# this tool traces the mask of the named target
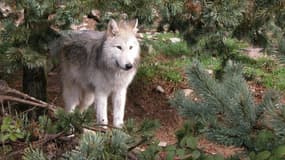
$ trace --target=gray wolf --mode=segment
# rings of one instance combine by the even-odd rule
[[[140,48],[139,43],[136,37],[137,30],[137,20],[116,22],[115,20],[110,20],[107,27],[107,30],[103,32],[86,30],[84,31],[73,31],[65,34],[51,44],[50,49],[51,54],[60,54],[61,66],[61,76],[63,92],[63,98],[65,105],[65,110],[69,112],[73,111],[78,106],[82,112],[84,109],[93,104],[96,110],[96,115],[97,123],[104,125],[108,125],[107,108],[107,100],[109,96],[112,96],[113,111],[113,125],[116,127],[122,127],[123,123],[127,89],[134,77],[136,73],[140,57]]]

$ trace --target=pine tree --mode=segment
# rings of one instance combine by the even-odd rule
[[[212,55],[217,56],[222,60],[220,73],[225,66],[227,61],[230,59],[240,60],[240,57],[233,53],[227,43],[227,39],[233,39],[246,40],[265,48],[268,53],[276,53],[281,52],[282,54],[284,43],[284,22],[285,4],[283,0],[264,1],[264,0],[218,0],[186,0],[182,11],[171,17],[170,21],[174,21],[182,26],[177,28],[182,34],[183,32],[185,38],[191,47],[193,52],[198,55]]]
[[[46,100],[46,64],[48,48],[47,47],[48,42],[55,38],[57,35],[56,31],[51,26],[61,29],[66,29],[73,23],[77,22],[82,16],[82,15],[91,10],[86,6],[92,6],[88,0],[84,1],[77,0],[67,1],[61,1],[49,0],[45,1],[37,0],[26,0],[18,1],[3,1],[13,9],[12,14],[0,21],[3,26],[3,30],[1,30],[1,46],[7,46],[5,52],[0,54],[5,58],[1,58],[9,63],[23,68],[23,91],[42,100]]]
[[[105,1],[98,1],[98,6],[100,6],[100,10],[105,11],[111,11],[114,13],[119,13],[123,14],[123,13],[127,14],[128,18],[138,18],[140,24],[151,24],[155,18],[156,16],[155,12],[159,11],[159,9],[163,7],[164,1],[162,0],[151,0],[153,1],[145,0],[139,0],[141,1],[133,0],[125,0],[117,1],[111,0],[107,0]]]
[[[281,138],[279,139],[284,139],[284,134],[282,134],[285,128],[284,117],[284,105],[279,105],[278,101],[274,101],[274,94],[268,94],[260,105],[255,104],[252,96],[247,84],[242,75],[242,71],[240,66],[232,64],[229,64],[225,69],[225,73],[222,80],[217,80],[211,77],[207,72],[203,70],[199,63],[194,63],[187,72],[189,79],[189,83],[196,93],[199,98],[198,100],[192,100],[186,97],[181,93],[176,96],[172,101],[172,105],[177,107],[181,115],[191,120],[201,132],[207,135],[211,139],[223,144],[229,145],[244,146],[248,148],[255,147],[252,146],[253,138],[258,130],[256,129],[262,129],[270,127],[275,131],[273,132]],[[267,122],[269,122],[267,126],[259,125],[260,121],[264,120],[264,117],[268,118]],[[282,140],[278,142],[284,143],[284,140]]]
[[[280,32],[284,34],[284,25],[282,21],[284,20],[284,16],[282,19],[282,15],[284,15],[285,7],[285,2],[282,0],[271,0],[273,1],[267,0],[250,0],[252,1],[248,1],[247,10],[244,14],[244,17],[242,21],[236,28],[234,32],[235,36],[240,38],[245,37],[249,37],[252,41],[254,43],[260,45],[264,47],[270,47],[272,39],[272,37],[267,35],[269,32],[276,34],[277,31],[277,37],[279,40],[281,35]]]

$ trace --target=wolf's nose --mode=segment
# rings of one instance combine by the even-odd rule
[[[132,69],[133,67],[133,65],[129,63],[125,65],[126,70]]]

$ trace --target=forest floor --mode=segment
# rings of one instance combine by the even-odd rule
[[[163,81],[156,81],[146,82],[135,79],[129,88],[128,93],[125,114],[126,112],[125,119],[135,119],[138,123],[145,119],[158,120],[161,126],[156,132],[155,137],[163,144],[174,144],[176,141],[175,133],[178,129],[182,127],[184,119],[180,116],[178,114],[175,108],[171,106],[169,102],[171,98],[177,90],[182,89],[186,89],[188,86],[186,80],[179,84]],[[63,102],[61,96],[60,77],[58,72],[53,72],[48,75],[48,91],[49,101],[53,103],[57,106],[63,106]],[[221,154],[227,157],[243,149],[239,148],[231,147],[220,145],[210,142],[203,138],[201,138],[199,142],[199,147],[211,154]],[[265,87],[249,81],[250,87],[253,92],[256,102],[260,102],[264,93]],[[112,123],[112,107],[109,107],[109,118]],[[159,84],[164,90],[163,93],[158,91],[156,88]]]
[[[138,123],[145,119],[158,120],[160,124],[160,128],[156,130],[155,137],[157,139],[161,142],[161,144],[167,145],[176,143],[175,132],[182,127],[184,120],[176,111],[175,107],[171,106],[169,102],[174,95],[178,90],[190,89],[188,85],[187,80],[185,75],[183,75],[183,79],[180,83],[176,83],[156,78],[147,81],[142,77],[136,77],[130,86],[128,90],[127,100],[125,112],[125,120],[130,119],[135,119]],[[48,102],[53,104],[59,107],[64,107],[63,102],[61,94],[61,88],[59,68],[57,68],[53,71],[47,74],[48,85],[47,83],[48,97]],[[198,146],[202,149],[207,153],[212,154],[220,154],[227,157],[236,153],[242,150],[242,148],[239,148],[228,146],[219,145],[209,141],[202,137],[200,138]],[[252,81],[248,83],[257,104],[261,101],[267,88],[255,82]],[[10,87],[15,88],[21,90],[22,80],[19,78],[23,76],[18,71],[8,82]],[[112,107],[109,107],[109,116],[110,124],[112,121]],[[285,97],[284,92],[281,101],[283,103],[285,103]],[[159,85],[164,91],[162,92],[157,89]]]
[[[178,71],[177,74],[182,74],[183,80],[178,83],[176,83],[159,78],[155,78],[147,81],[142,77],[136,77],[130,86],[128,90],[127,100],[125,112],[125,120],[130,119],[135,119],[137,123],[145,119],[159,120],[160,128],[156,131],[155,138],[157,139],[165,145],[177,143],[176,142],[175,132],[182,127],[184,120],[176,111],[175,107],[171,106],[169,102],[174,95],[179,90],[190,89],[187,82],[186,76],[182,73]],[[57,68],[53,71],[48,73],[47,78],[48,82],[47,86],[48,92],[48,102],[60,107],[64,107],[61,92],[61,88],[59,68]],[[200,138],[198,147],[210,154],[220,154],[227,157],[243,149],[242,148],[230,147],[216,144],[205,139],[206,138]],[[251,90],[255,98],[256,104],[260,102],[266,89],[264,86],[255,82],[248,82]],[[22,80],[18,78],[21,77],[21,73],[17,73],[8,83],[12,88],[21,89]],[[248,50],[248,55],[255,59],[258,55],[257,50]],[[112,121],[112,107],[109,107],[109,117],[111,123]],[[282,102],[285,103],[285,95],[283,94]],[[157,87],[162,87],[163,91],[159,91]],[[86,23],[89,25],[94,26],[94,23]],[[158,58],[159,59],[163,59],[166,57]]]
[[[156,132],[155,137],[157,139],[164,144],[174,144],[176,141],[175,133],[178,129],[182,127],[184,120],[176,111],[175,107],[171,106],[169,102],[174,95],[178,90],[185,89],[189,89],[185,74],[183,80],[179,83],[175,83],[168,81],[162,80],[157,78],[146,82],[143,78],[135,78],[133,82],[130,86],[128,90],[127,101],[125,113],[125,119],[135,119],[137,123],[145,119],[158,120],[161,126]],[[59,68],[57,68],[54,72],[49,72],[47,77],[48,83],[48,101],[56,106],[63,107],[63,102],[61,94],[61,88]],[[201,148],[208,153],[213,154],[220,154],[226,157],[231,155],[242,150],[242,148],[231,147],[227,146],[219,145],[209,141],[202,137],[199,141],[199,148]],[[255,99],[256,103],[260,102],[263,96],[266,89],[265,87],[261,85],[254,82],[248,82],[249,85]],[[20,73],[12,77],[15,77],[8,83],[12,87],[21,90],[21,79],[18,78],[21,77]],[[112,121],[112,107],[109,107],[109,117],[111,123]],[[157,89],[157,85],[164,89],[163,93]],[[282,102],[285,103],[285,97],[283,94]]]

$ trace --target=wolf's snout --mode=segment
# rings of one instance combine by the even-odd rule
[[[125,65],[126,70],[129,70],[133,68],[133,65],[130,63],[129,63]]]

